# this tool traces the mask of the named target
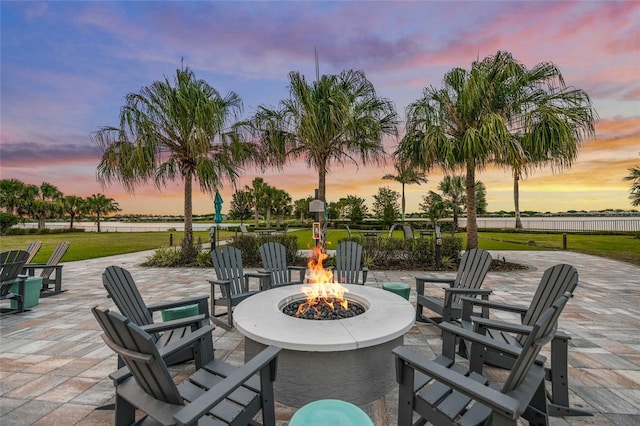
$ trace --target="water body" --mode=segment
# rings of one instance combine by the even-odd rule
[[[522,218],[523,229],[536,230],[563,231],[575,232],[598,231],[613,231],[640,232],[640,216],[624,217],[574,217],[559,216],[551,217]],[[134,232],[167,231],[173,230],[184,231],[184,222],[160,222],[136,223],[116,221],[101,222],[101,232]],[[515,228],[515,218],[477,218],[478,228],[511,229]],[[94,222],[74,222],[74,228],[83,228],[87,232],[97,232],[97,227]],[[193,223],[193,231],[207,231],[217,224],[211,223]],[[46,227],[52,229],[60,229],[69,228],[69,222],[47,222]],[[222,223],[218,225],[221,229],[237,226],[237,223]],[[37,228],[37,223],[27,223],[17,227],[32,228]],[[459,218],[459,226],[466,227],[466,218]]]

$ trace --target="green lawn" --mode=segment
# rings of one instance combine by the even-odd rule
[[[77,233],[7,236],[0,237],[0,250],[23,249],[31,242],[39,239],[44,244],[33,262],[45,262],[59,242],[68,241],[72,244],[62,261],[73,261],[160,248],[169,246],[170,233],[173,237],[173,245],[179,245],[182,238],[183,232],[174,232],[102,233]],[[640,265],[640,240],[632,236],[614,235],[601,235],[567,234],[567,250],[620,260]],[[479,232],[479,247],[490,250],[562,250],[562,234]],[[315,245],[309,230],[289,231],[289,235],[298,236],[299,249],[311,248]],[[348,236],[347,231],[342,229],[328,229],[327,248],[334,249],[338,241]],[[194,239],[207,243],[209,236],[207,230],[194,232]],[[228,231],[220,231],[220,240],[236,234]],[[402,231],[396,231],[393,238],[402,238]],[[461,238],[466,239],[466,234],[458,234]],[[387,238],[385,233],[381,238]]]

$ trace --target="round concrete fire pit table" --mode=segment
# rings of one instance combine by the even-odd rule
[[[363,405],[380,398],[392,389],[395,384],[395,370],[391,351],[395,346],[403,344],[403,336],[414,325],[415,313],[413,306],[406,300],[396,294],[379,289],[360,285],[344,285],[348,290],[343,297],[366,307],[365,313],[352,318],[333,320],[306,320],[289,316],[281,312],[283,307],[293,301],[306,298],[299,285],[295,285],[261,292],[241,302],[234,310],[234,325],[245,337],[245,360],[250,359],[267,345],[275,345],[283,349],[279,356],[275,389],[277,402],[294,407],[300,407],[309,402],[321,399],[339,399],[358,405]]]

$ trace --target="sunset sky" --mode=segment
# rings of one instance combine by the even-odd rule
[[[0,178],[17,178],[28,184],[53,183],[66,195],[88,196],[99,192],[117,200],[124,213],[157,214],[183,214],[182,182],[175,182],[160,190],[149,184],[130,195],[118,184],[102,188],[95,175],[101,152],[90,140],[90,134],[102,126],[117,125],[124,96],[165,77],[173,78],[181,60],[223,95],[234,90],[243,100],[245,118],[253,114],[258,106],[276,107],[279,101],[288,97],[288,72],[299,71],[312,81],[315,77],[314,48],[318,51],[321,74],[335,74],[346,69],[362,69],[381,96],[392,100],[401,120],[399,131],[404,134],[405,107],[420,97],[425,86],[441,87],[444,74],[455,67],[469,68],[472,62],[505,49],[529,68],[540,62],[551,61],[561,69],[566,83],[588,92],[598,116],[595,139],[586,141],[570,171],[536,170],[520,183],[521,210],[545,211],[630,209],[628,169],[640,165],[640,1],[511,1],[416,1],[284,2],[262,1],[220,2],[114,2],[110,1],[36,2],[1,1]],[[395,171],[390,161],[385,167],[333,167],[327,181],[327,201],[335,201],[349,194],[361,196],[370,204],[379,187],[386,186],[400,192],[400,184],[380,178]],[[268,184],[288,191],[294,200],[311,195],[317,186],[317,172],[301,164],[292,164],[283,171],[246,169],[238,186],[248,185],[255,176],[262,176]],[[481,172],[477,177],[487,185],[488,211],[513,210],[512,180],[510,171],[497,169]],[[423,195],[436,188],[443,175],[433,171],[427,184],[406,186],[408,212],[417,211]],[[212,213],[212,195],[194,191],[194,214]],[[228,183],[221,189],[226,213],[234,187]],[[388,153],[392,153],[399,140],[384,141]]]

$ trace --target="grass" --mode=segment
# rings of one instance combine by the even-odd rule
[[[43,246],[34,260],[35,263],[45,263],[58,243],[62,241],[68,241],[72,244],[62,261],[74,261],[168,247],[171,234],[173,238],[173,245],[179,245],[184,233],[177,231],[168,232],[107,233],[76,233],[6,236],[0,237],[0,250],[23,249],[34,240],[42,240]],[[603,235],[567,234],[567,250],[619,260],[640,265],[640,240],[632,236],[620,235]],[[563,246],[563,234],[479,232],[479,247],[490,250],[561,250]],[[298,237],[299,245],[301,249],[314,247],[315,243],[309,230],[296,230],[288,233]],[[327,248],[334,249],[338,241],[348,236],[347,230],[339,229],[328,229]],[[207,231],[198,231],[193,233],[196,241],[208,242],[209,236]],[[233,236],[236,232],[220,230],[219,236],[220,240]],[[402,238],[402,231],[395,231],[393,238]],[[466,240],[466,234],[457,235]]]

